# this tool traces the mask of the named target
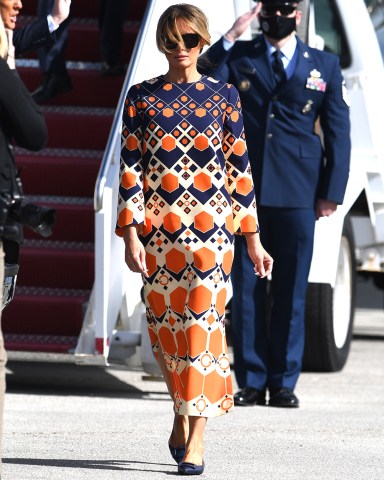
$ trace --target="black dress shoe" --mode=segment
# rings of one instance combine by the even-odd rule
[[[43,103],[50,100],[59,94],[68,91],[72,90],[72,84],[69,75],[49,74],[45,78],[43,84],[35,90],[32,94],[32,96],[36,103]]]
[[[266,396],[265,390],[263,391],[250,387],[246,387],[238,391],[234,396],[234,402],[235,406],[247,406],[262,405],[266,404],[265,394]]]
[[[101,65],[101,72],[103,76],[116,76],[123,75],[125,72],[125,68],[123,64],[119,62],[115,63],[103,62]]]
[[[178,466],[178,473],[182,475],[201,475],[204,471],[205,465],[203,460],[202,465],[197,465],[193,463],[187,462],[180,462]]]
[[[269,406],[275,407],[290,408],[299,408],[299,400],[292,390],[288,388],[282,388],[280,389],[271,391],[269,402]]]

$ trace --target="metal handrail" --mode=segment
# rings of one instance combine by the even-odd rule
[[[116,143],[120,136],[120,125],[126,96],[128,89],[132,82],[138,65],[140,56],[143,46],[143,41],[149,28],[148,18],[152,15],[156,0],[148,0],[147,6],[142,20],[141,25],[134,47],[133,51],[117,106],[101,164],[96,181],[94,193],[94,208],[95,212],[101,211],[103,204],[104,190],[107,176],[110,166],[114,161],[114,153]]]

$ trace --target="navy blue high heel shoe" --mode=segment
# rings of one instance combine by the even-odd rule
[[[180,448],[174,447],[169,443],[168,442],[169,449],[172,456],[176,463],[180,463],[184,457],[185,453],[185,446]]]
[[[197,465],[193,463],[187,462],[180,462],[178,466],[178,473],[182,475],[200,475],[204,472],[205,464],[203,460],[202,465]]]

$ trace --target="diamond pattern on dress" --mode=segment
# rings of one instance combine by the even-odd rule
[[[132,87],[128,92],[123,117],[120,183],[116,234],[121,235],[123,227],[130,224],[145,224],[141,239],[145,247],[148,276],[143,278],[149,333],[155,355],[163,355],[171,374],[175,395],[175,411],[188,415],[216,416],[232,411],[233,397],[224,323],[226,297],[233,256],[234,233],[255,232],[257,227],[256,206],[245,141],[240,102],[236,89],[228,84],[203,76],[199,82],[180,84],[170,83],[159,77]]]

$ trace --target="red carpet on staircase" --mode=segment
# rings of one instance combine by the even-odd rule
[[[59,95],[42,107],[48,125],[49,137],[47,148],[37,154],[16,148],[16,160],[20,172],[27,201],[56,208],[56,222],[52,237],[44,239],[25,228],[25,242],[21,248],[20,267],[15,296],[3,312],[2,323],[6,349],[12,350],[71,353],[76,346],[94,279],[94,221],[93,198],[95,182],[124,79],[124,76],[108,77],[101,75],[99,53],[99,35],[97,21],[97,0],[83,0],[72,3],[72,21],[70,25],[66,57],[74,90]],[[146,0],[130,0],[124,30],[123,60],[128,64],[146,5]],[[34,52],[29,57],[18,62],[18,71],[31,92],[42,83],[42,77]],[[37,9],[37,0],[24,2],[19,26],[32,21]]]

